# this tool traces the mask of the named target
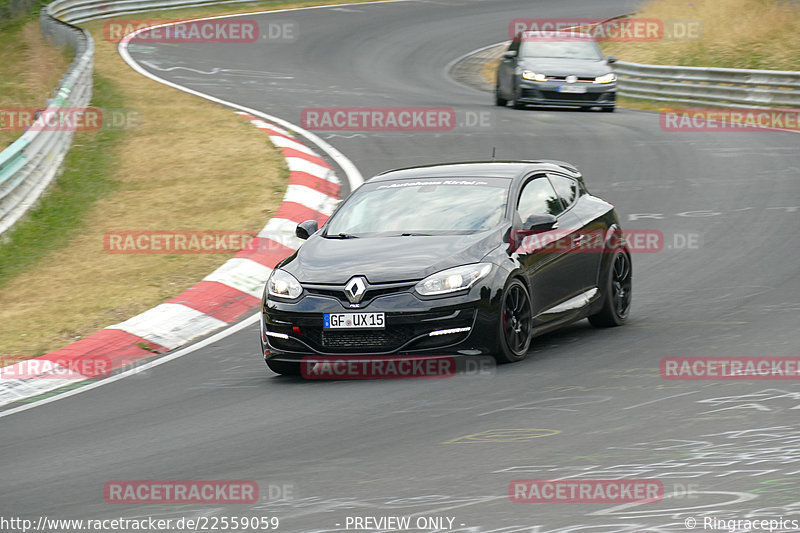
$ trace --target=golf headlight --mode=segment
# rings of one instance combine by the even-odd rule
[[[612,72],[602,76],[596,77],[593,83],[598,84],[606,84],[615,82],[617,79],[616,75]]]
[[[287,272],[276,268],[271,274],[267,282],[268,296],[285,299],[297,299],[302,293],[302,287],[296,278]]]
[[[415,291],[419,294],[425,296],[431,296],[449,293],[467,289],[480,279],[488,275],[491,270],[492,265],[488,263],[477,263],[453,268],[441,271],[431,275],[416,284]]]
[[[523,78],[523,79],[541,82],[546,81],[546,77],[544,74],[538,73],[532,71],[526,70],[521,73]]]

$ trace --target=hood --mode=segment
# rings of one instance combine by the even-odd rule
[[[531,70],[538,73],[542,73],[548,76],[562,76],[573,75],[581,77],[596,77],[612,72],[611,68],[605,59],[597,60],[554,58],[524,58],[520,60],[519,65],[523,70]]]
[[[287,259],[280,267],[293,275],[302,283],[329,284],[343,284],[356,275],[364,275],[371,284],[419,280],[431,274],[447,268],[478,262],[500,243],[500,229],[472,235],[431,236],[364,237],[349,239],[327,239],[318,234],[310,237],[293,256]]]

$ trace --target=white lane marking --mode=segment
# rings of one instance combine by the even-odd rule
[[[339,179],[331,169],[317,164],[299,157],[285,157],[287,164],[290,171],[295,171],[304,172],[325,180],[338,184],[339,183]]]
[[[287,188],[284,198],[284,202],[293,202],[301,204],[325,215],[331,215],[338,204],[339,200],[324,193],[302,185],[291,184]]]
[[[265,284],[272,270],[266,266],[247,258],[232,258],[206,277],[203,281],[215,281],[260,299]]]
[[[94,383],[44,399],[0,412],[0,418],[63,399],[92,390],[161,365],[189,354],[225,338],[259,321],[260,313],[255,313],[243,321],[194,344],[176,351],[160,358]]]
[[[665,400],[682,396],[692,394],[699,392],[700,391],[693,391],[687,392],[653,400],[639,404],[623,408],[623,410],[631,409],[659,402]]]
[[[179,66],[164,68],[159,67],[155,62],[149,61],[142,61],[142,63],[153,69],[161,71],[168,72],[178,70],[186,70],[200,74],[209,75],[216,74],[225,70],[216,67],[207,72],[189,67],[185,67]]]
[[[0,406],[22,399],[40,394],[87,379],[87,377],[64,366],[44,359],[32,359],[11,365],[2,368],[0,382]],[[18,374],[25,377],[12,377]]]
[[[280,136],[270,136],[270,139],[273,144],[281,148],[288,148],[292,149],[318,157],[316,153],[304,145],[298,142],[288,138]]]
[[[225,327],[227,323],[180,304],[172,303],[163,303],[123,322],[108,327],[105,329],[119,329],[150,341],[169,349],[173,349],[184,344],[193,339],[220,328]]]
[[[250,119],[251,124],[252,124],[259,129],[275,134],[276,133],[288,137],[294,137],[294,135],[289,131],[274,125],[270,124],[265,121],[261,119]],[[245,115],[245,113],[241,113],[239,114]]]
[[[189,67],[179,66],[168,67],[162,68],[152,61],[142,61],[142,63],[153,69],[165,72],[170,72],[178,70],[184,70],[204,75],[212,75],[222,73],[230,75],[247,76],[281,79],[294,79],[294,76],[284,74],[265,71],[251,71],[214,67],[208,72]],[[192,80],[195,78],[187,77],[185,79]]]
[[[304,241],[296,237],[295,231],[298,223],[294,221],[282,218],[272,218],[258,235],[258,237],[272,240],[290,248],[297,249]]]

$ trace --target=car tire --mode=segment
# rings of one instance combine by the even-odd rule
[[[513,90],[513,94],[514,98],[512,103],[512,107],[515,109],[523,109],[525,108],[525,104],[521,103],[520,100],[521,90],[517,87],[516,86]]]
[[[499,364],[515,362],[523,360],[526,356],[532,340],[533,318],[530,296],[526,287],[520,280],[515,278],[510,281],[503,292],[500,308],[500,314],[498,322],[498,345],[493,356]]]
[[[607,271],[604,275],[605,280],[601,288],[603,305],[599,312],[587,318],[594,327],[614,327],[623,325],[628,318],[631,304],[632,286],[632,265],[629,253],[622,249],[615,249]]]
[[[615,106],[611,107],[603,107],[601,111],[606,112],[610,113],[615,111]]]
[[[497,86],[495,92],[495,105],[501,107],[506,107],[508,103],[508,100],[501,97],[500,93],[499,86]]]
[[[266,360],[266,364],[271,371],[281,375],[292,376],[300,376],[301,372],[300,363],[271,360]]]

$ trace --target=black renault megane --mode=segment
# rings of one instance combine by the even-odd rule
[[[627,320],[631,303],[632,264],[614,206],[588,192],[580,172],[569,164],[553,161],[495,161],[424,166],[384,172],[363,184],[346,199],[320,229],[313,219],[297,225],[296,234],[307,242],[275,267],[265,287],[262,305],[261,345],[269,369],[281,374],[298,374],[303,356],[370,356],[447,354],[455,356],[492,355],[501,363],[523,360],[534,336],[583,318],[600,327],[621,325]]]

